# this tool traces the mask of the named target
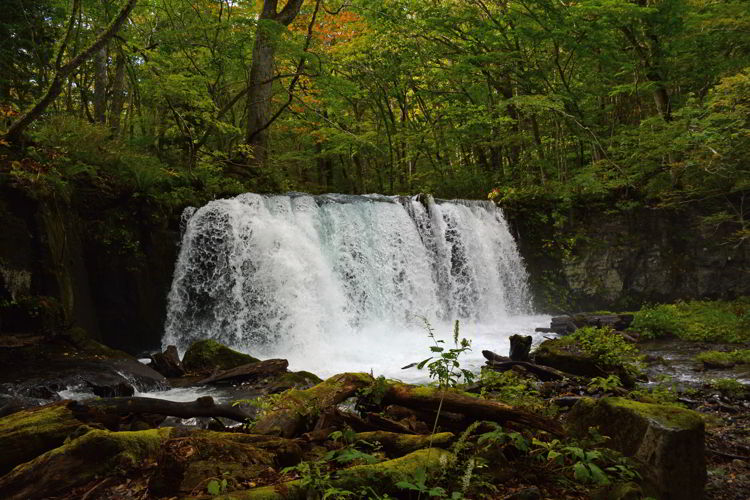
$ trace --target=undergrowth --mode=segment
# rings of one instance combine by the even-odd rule
[[[750,297],[742,297],[732,301],[690,301],[648,306],[636,313],[631,329],[637,332],[645,339],[652,339],[664,336],[675,336],[684,340],[739,343],[750,341]]]

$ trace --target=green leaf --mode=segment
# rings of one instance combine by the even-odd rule
[[[213,495],[218,495],[221,493],[221,489],[219,481],[215,480],[212,480],[208,482],[207,486],[207,490],[208,494]]]
[[[584,482],[591,481],[592,477],[590,472],[586,465],[581,462],[576,462],[573,467],[574,469],[574,478],[579,481]]]

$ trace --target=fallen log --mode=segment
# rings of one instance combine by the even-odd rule
[[[510,370],[515,366],[521,366],[541,380],[544,381],[560,380],[564,378],[576,378],[576,376],[553,368],[525,361],[505,361],[501,362],[495,361],[488,361],[485,365],[494,370],[502,372]]]
[[[488,350],[482,350],[482,355],[489,361],[501,362],[510,361],[510,358],[505,356],[500,355]]]
[[[207,417],[223,417],[240,422],[244,422],[253,415],[241,408],[223,404],[216,404],[211,396],[203,396],[192,402],[175,402],[156,398],[136,397],[129,397],[109,398],[82,402],[72,401],[67,406],[80,421],[101,421],[101,415],[157,414],[182,418]]]
[[[563,435],[562,427],[557,421],[528,412],[505,404],[476,397],[470,394],[453,390],[425,387],[418,387],[397,383],[389,384],[383,397],[383,402],[395,404],[415,409],[436,411],[440,408],[445,411],[464,414],[474,419],[502,422],[510,421],[549,432],[555,435]]]
[[[374,426],[378,430],[403,434],[416,434],[415,432],[405,425],[401,423],[373,412],[366,414],[366,420]]]
[[[253,428],[253,432],[260,434],[277,435],[283,437],[293,437],[310,430],[316,422],[320,414],[328,408],[332,407],[353,395],[359,390],[371,385],[375,380],[369,375],[362,373],[342,373],[334,376],[307,390],[290,390],[283,394],[272,410],[260,418]]]
[[[286,372],[288,365],[288,361],[283,359],[271,359],[262,361],[250,363],[226,370],[221,371],[207,378],[201,380],[196,383],[201,384],[208,384],[220,382],[240,382],[254,379],[270,375]]]

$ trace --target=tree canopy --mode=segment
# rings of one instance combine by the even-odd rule
[[[724,196],[747,192],[750,181],[750,13],[744,0],[435,0],[288,0],[139,0],[115,34],[66,74],[59,69],[86,52],[131,0],[11,1],[13,8],[4,9],[0,23],[0,96],[6,127],[34,106],[58,79],[60,93],[27,132],[30,142],[75,156],[82,137],[96,137],[136,156],[154,172],[191,182],[233,178],[241,182],[232,189],[405,193],[430,192],[442,197],[485,197],[487,193],[504,198],[531,193],[559,196],[613,196],[637,199]]]

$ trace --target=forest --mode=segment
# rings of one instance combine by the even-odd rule
[[[737,0],[0,0],[0,498],[71,500],[491,499],[506,500],[746,500],[750,485],[750,1]]]
[[[663,0],[507,1],[468,0],[434,1],[257,2],[238,0],[38,1],[7,0],[1,25],[0,84],[6,143],[33,144],[33,149],[11,174],[22,177],[35,169],[52,169],[62,180],[78,176],[119,177],[149,195],[192,185],[220,191],[433,193],[437,196],[483,198],[494,188],[493,196],[591,197],[682,202],[744,193],[748,187],[750,64],[750,14],[744,1]],[[724,215],[743,219],[741,209],[732,205]]]

